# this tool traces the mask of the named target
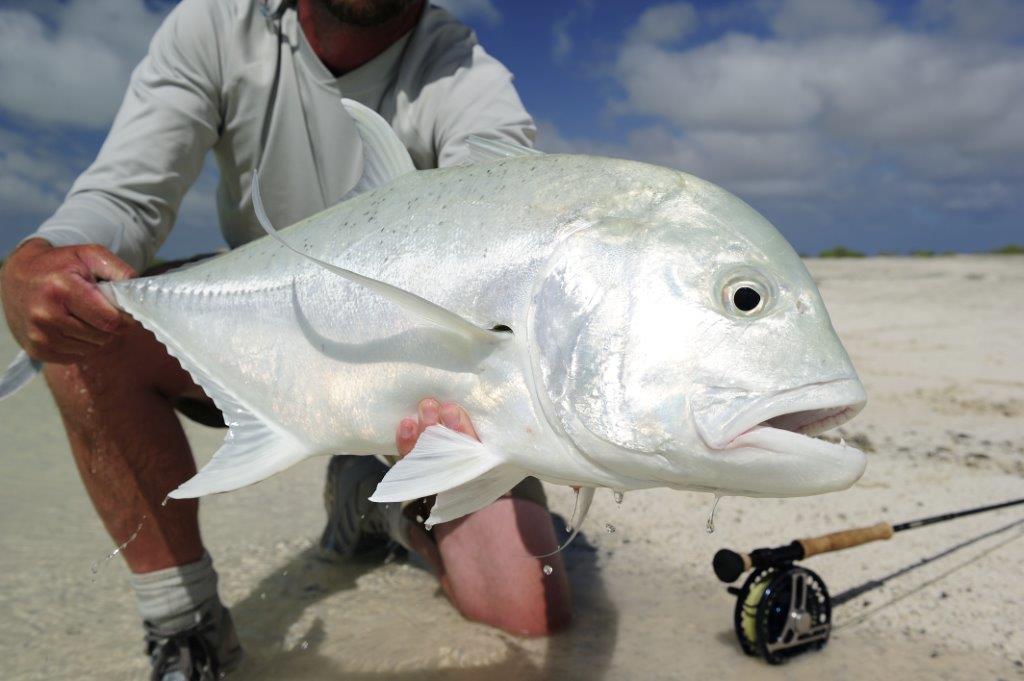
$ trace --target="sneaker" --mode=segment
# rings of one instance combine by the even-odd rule
[[[243,655],[229,611],[218,603],[216,607],[200,616],[196,624],[185,630],[168,632],[146,623],[146,650],[151,662],[151,681],[214,681],[223,677],[238,666]]]
[[[406,544],[401,535],[402,520],[400,504],[379,504],[368,500],[390,468],[372,456],[336,455],[331,458],[327,473],[324,495],[325,507],[328,519],[320,541],[320,546],[327,554],[350,558],[375,551],[394,547],[393,542],[402,545]]]

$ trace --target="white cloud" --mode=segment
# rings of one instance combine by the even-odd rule
[[[686,2],[678,2],[654,6],[645,10],[627,34],[627,40],[633,42],[640,42],[658,45],[675,42],[691,34],[697,26],[698,20],[696,11],[692,5]]]
[[[32,141],[29,137],[6,131],[0,131],[0,206],[5,216],[23,220],[49,213],[60,203],[74,178],[74,170],[70,168],[79,162],[74,153],[62,148],[58,151]],[[20,227],[26,231],[35,225],[28,224]]]
[[[573,25],[582,19],[586,18],[593,14],[595,7],[594,0],[575,0],[574,4],[566,14],[551,24],[551,31],[553,40],[551,50],[552,59],[557,63],[563,63],[575,47],[575,41],[570,31]]]
[[[944,33],[918,32],[885,23],[862,2],[850,3],[828,24],[805,3],[785,2],[775,6],[777,14],[769,18],[780,34],[765,38],[733,32],[690,49],[671,49],[656,38],[642,42],[642,20],[629,32],[612,69],[625,97],[609,105],[614,114],[638,114],[655,119],[655,125],[633,134],[626,153],[684,168],[754,196],[845,194],[851,182],[863,186],[864,176],[881,166],[894,171],[901,182],[919,181],[932,188],[933,194],[967,207],[1008,200],[1002,188],[1024,178],[1020,157],[1024,152],[1024,48],[1013,43],[957,37]]]
[[[0,91],[0,107],[31,124],[55,124],[97,129],[105,128],[110,123],[123,95],[131,70],[144,54],[148,40],[161,21],[163,14],[151,11],[139,0],[73,0],[66,4],[44,3],[33,9],[0,8],[0,81],[5,85]]]
[[[819,0],[782,0],[771,15],[771,25],[778,36],[793,37],[819,36],[830,33],[844,33],[865,31],[877,28],[882,24],[884,16],[881,8],[871,0],[830,0],[826,2]]]
[[[918,18],[923,24],[948,29],[960,35],[972,37],[1003,38],[1019,37],[1024,35],[1024,4],[1018,0],[972,0],[968,3],[961,0],[922,0],[918,9]]]
[[[567,22],[556,22],[552,27],[552,32],[554,37],[554,41],[552,47],[552,56],[554,60],[560,62],[564,60],[572,50],[573,46],[573,41],[569,33]]]
[[[442,7],[460,19],[466,21],[477,19],[492,27],[501,23],[502,16],[491,0],[432,0],[433,4]]]

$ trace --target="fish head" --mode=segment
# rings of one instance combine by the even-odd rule
[[[862,475],[867,461],[864,454],[852,447],[812,437],[851,419],[865,405],[866,395],[850,359],[834,329],[815,282],[795,251],[767,220],[729,192],[701,180],[684,175],[683,190],[639,216],[607,219],[577,231],[563,241],[534,292],[530,320],[538,394],[546,413],[592,464],[611,476],[621,477],[621,489],[660,486],[748,496],[801,496],[848,488]]]

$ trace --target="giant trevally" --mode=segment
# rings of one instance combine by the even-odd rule
[[[626,490],[661,487],[750,496],[808,495],[846,488],[862,475],[866,457],[854,448],[811,437],[850,419],[864,405],[865,393],[806,267],[769,221],[731,193],[686,173],[637,162],[579,155],[546,155],[505,143],[472,140],[476,164],[417,172],[397,137],[377,114],[346,99],[362,139],[365,169],[354,196],[289,228],[193,266],[157,276],[102,285],[113,302],[153,332],[224,413],[230,428],[223,445],[204,468],[170,495],[179,498],[223,492],[258,482],[312,455],[344,453],[366,455],[394,452],[394,426],[427,394],[459,402],[471,413],[482,443],[436,425],[422,434],[414,451],[391,468],[371,499],[389,503],[438,494],[429,522],[444,522],[482,508],[530,474],[552,483]],[[257,214],[266,224],[255,180],[252,199]],[[8,385],[24,382],[24,364],[18,364]]]

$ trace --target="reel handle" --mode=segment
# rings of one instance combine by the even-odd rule
[[[817,537],[796,540],[803,548],[804,558],[819,554],[841,550],[879,540],[886,540],[892,537],[894,533],[893,526],[886,522],[880,522],[875,525],[836,532]]]

